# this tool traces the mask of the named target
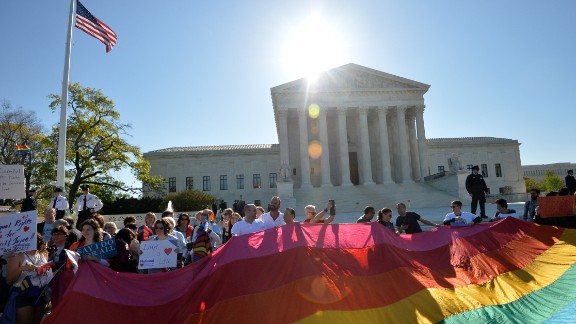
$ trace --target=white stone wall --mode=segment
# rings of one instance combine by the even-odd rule
[[[253,203],[257,200],[261,201],[262,205],[266,206],[272,196],[276,195],[277,188],[270,188],[269,173],[278,173],[280,156],[278,151],[251,153],[239,153],[232,150],[224,154],[204,153],[182,154],[182,152],[171,154],[166,153],[157,155],[149,153],[145,155],[151,165],[151,175],[160,176],[166,178],[164,193],[168,193],[168,181],[169,177],[175,177],[177,191],[185,191],[186,177],[194,177],[194,189],[203,191],[203,176],[210,176],[211,184],[211,190],[206,192],[227,202],[230,208],[235,200],[244,200],[248,203]],[[227,175],[228,190],[220,190],[220,175]],[[244,189],[237,189],[236,175],[244,174]],[[261,188],[253,188],[253,174],[260,174]]]
[[[505,139],[481,138],[472,138],[467,140],[463,139],[430,139],[428,145],[428,152],[429,170],[430,174],[434,174],[438,172],[438,166],[444,166],[445,172],[450,170],[448,161],[452,154],[457,154],[461,162],[464,171],[468,172],[467,165],[479,165],[486,164],[488,173],[484,178],[492,194],[498,194],[501,187],[510,186],[513,193],[521,193],[525,192],[525,186],[523,178],[519,153],[519,143],[513,140]],[[501,168],[501,177],[496,177],[496,164],[500,164]]]
[[[540,181],[544,179],[546,171],[550,171],[552,172],[563,180],[567,176],[567,171],[572,169],[576,171],[576,163],[562,162],[564,163],[543,164],[539,165],[523,165],[522,167],[523,175],[527,177],[533,178]]]

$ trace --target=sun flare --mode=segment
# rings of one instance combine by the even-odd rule
[[[293,29],[286,41],[283,60],[285,67],[291,73],[297,73],[297,75],[314,79],[319,72],[343,64],[344,51],[343,40],[336,29],[325,21],[321,16],[314,15],[309,17],[304,21]]]

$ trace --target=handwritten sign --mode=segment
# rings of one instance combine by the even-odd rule
[[[142,253],[139,258],[139,262],[138,269],[161,268],[176,267],[177,263],[177,253],[174,249],[178,248],[174,242],[167,240],[160,240],[156,241],[145,241],[141,242],[141,247]]]
[[[83,256],[94,256],[103,259],[111,258],[117,255],[116,244],[114,239],[108,239],[81,247],[76,249],[76,252]]]
[[[24,166],[22,165],[0,165],[0,199],[20,199],[25,198],[25,189]]]
[[[3,254],[14,249],[17,252],[36,250],[37,211],[30,211],[23,213],[18,213],[0,216],[0,254]]]
[[[540,208],[540,216],[543,218],[558,217],[569,216],[573,215],[574,196],[552,196],[548,197],[538,197],[538,205]]]

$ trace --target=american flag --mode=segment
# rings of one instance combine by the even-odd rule
[[[111,51],[117,41],[117,35],[105,24],[94,16],[77,0],[76,19],[75,26],[80,29],[84,31],[88,34],[96,38],[106,45],[106,52]]]

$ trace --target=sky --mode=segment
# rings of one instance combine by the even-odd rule
[[[117,33],[119,43],[107,54],[104,45],[77,28],[73,30],[70,81],[100,90],[114,102],[122,121],[132,125],[130,143],[147,152],[167,147],[278,143],[273,113],[270,88],[302,78],[318,71],[352,63],[431,85],[425,96],[425,125],[427,138],[456,137],[499,137],[519,140],[522,165],[576,161],[574,145],[576,70],[576,2],[569,0],[545,1],[524,0],[496,1],[336,0],[220,1],[83,0],[83,6]],[[61,93],[70,0],[38,1],[0,0],[0,99],[36,112],[47,130],[59,121],[59,114],[50,111],[48,95]]]

